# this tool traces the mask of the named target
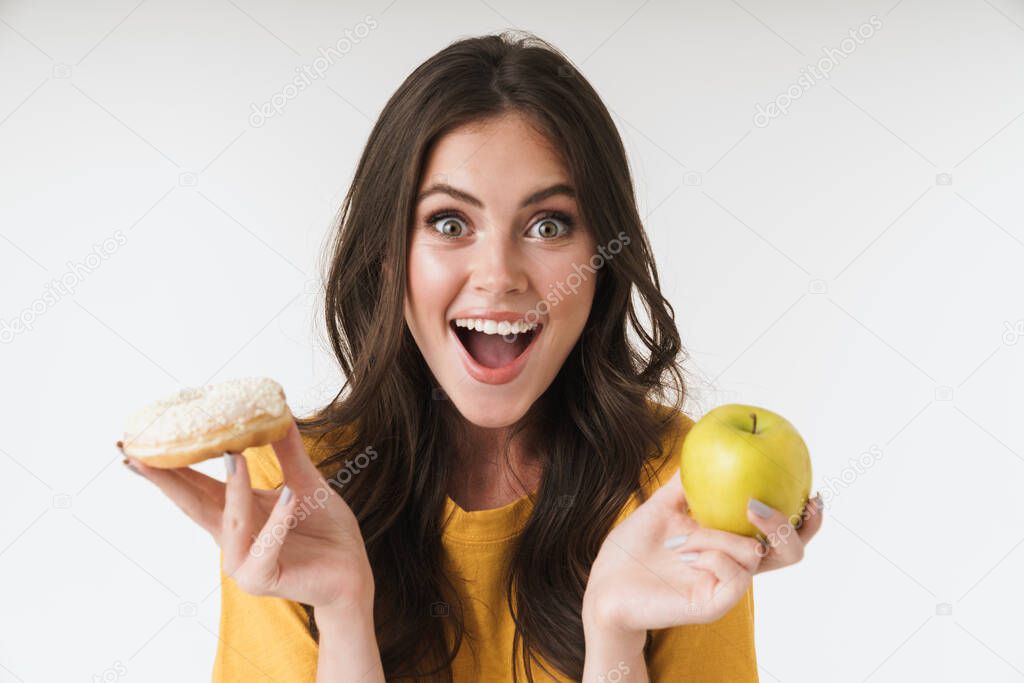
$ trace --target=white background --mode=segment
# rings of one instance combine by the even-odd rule
[[[219,617],[216,544],[150,485],[123,469],[113,445],[128,412],[178,388],[249,374],[274,376],[286,387],[294,411],[307,412],[341,383],[318,337],[318,258],[373,120],[395,88],[416,65],[455,38],[516,27],[532,30],[564,50],[603,96],[628,147],[643,214],[689,351],[694,417],[718,403],[740,401],[768,406],[794,421],[812,448],[816,484],[829,501],[825,526],[801,565],[756,578],[758,657],[764,681],[1024,681],[1020,578],[1024,573],[1024,438],[1021,384],[1024,361],[1024,4],[1014,0],[842,2],[446,2],[317,2],[113,0],[106,2],[0,2],[0,325],[28,317],[33,329],[5,335],[0,358],[0,681],[116,680],[157,681],[208,680]],[[377,25],[276,115],[254,127],[249,114],[369,16]],[[756,110],[779,96],[874,14],[882,25],[765,126],[754,125]],[[45,303],[48,282],[68,276],[75,291]],[[93,251],[120,234],[122,243],[99,260]],[[219,460],[200,467],[221,476]]]

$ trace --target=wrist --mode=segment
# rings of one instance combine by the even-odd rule
[[[585,646],[588,652],[594,650],[601,652],[603,657],[617,659],[629,658],[642,655],[646,639],[646,631],[630,631],[606,626],[584,623]]]
[[[618,610],[615,606],[594,596],[585,595],[583,604],[582,619],[587,650],[593,647],[608,651],[613,651],[624,656],[642,653],[646,638],[646,629],[633,629],[623,626],[617,614]]]
[[[328,605],[314,606],[313,613],[318,629],[321,633],[328,632],[349,633],[368,630],[373,632],[373,600],[372,593],[368,596],[364,596],[355,601],[339,601]]]
[[[340,580],[346,588],[337,593],[331,602],[313,606],[314,616],[318,624],[322,622],[331,624],[339,623],[349,623],[355,620],[372,621],[374,604],[375,587],[371,572],[367,571],[365,576],[360,575],[348,576]]]
[[[583,622],[585,641],[585,658],[582,683],[604,683],[610,680],[618,680],[629,674],[629,680],[648,681],[643,649],[646,639],[646,630],[636,631],[621,627],[614,613],[619,609],[615,604],[595,599],[591,596],[585,596],[583,612]]]
[[[330,681],[365,681],[369,683],[384,683],[385,679],[372,614],[372,607],[331,605],[313,608],[319,634],[317,668],[317,682]]]

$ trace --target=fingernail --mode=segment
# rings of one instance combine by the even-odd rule
[[[771,507],[756,499],[751,498],[749,501],[748,506],[758,517],[765,519],[771,516],[775,512]]]
[[[676,548],[682,546],[686,542],[688,538],[688,534],[679,535],[673,536],[667,539],[664,544],[664,548],[671,549]]]
[[[234,454],[225,451],[224,456],[224,460],[227,477],[229,477],[235,473],[236,468],[236,464],[234,458]]]
[[[814,500],[816,508],[819,512],[824,510],[824,502],[820,492],[818,492],[815,497]]]
[[[679,554],[679,559],[684,562],[691,562],[696,561],[699,557],[699,553],[695,552],[688,552]]]
[[[292,490],[288,486],[284,486],[281,491],[278,502],[279,505],[283,505],[287,504],[292,497]]]
[[[135,468],[127,458],[122,461],[126,468],[130,471],[140,476],[144,476],[140,471]]]

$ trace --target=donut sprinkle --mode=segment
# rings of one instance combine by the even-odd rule
[[[281,416],[288,409],[283,390],[277,382],[268,378],[249,377],[231,380],[198,388],[185,388],[170,397],[152,403],[129,418],[125,432],[126,441],[151,443],[190,439],[209,432],[233,427],[240,430],[250,421],[256,418]]]

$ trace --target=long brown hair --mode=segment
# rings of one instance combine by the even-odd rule
[[[507,603],[517,626],[511,668],[520,656],[528,680],[533,681],[531,664],[548,664],[574,680],[582,676],[585,647],[580,610],[590,568],[602,542],[631,496],[643,497],[640,484],[682,404],[685,385],[679,361],[683,353],[671,306],[662,295],[656,267],[637,209],[626,154],[614,124],[596,92],[560,51],[530,33],[508,32],[455,41],[415,69],[387,102],[369,137],[341,209],[331,248],[325,295],[326,330],[346,382],[333,401],[299,424],[303,434],[328,456],[318,465],[325,474],[371,445],[378,454],[370,468],[335,488],[358,518],[375,578],[375,625],[384,671],[389,680],[451,679],[450,666],[466,635],[453,581],[442,571],[442,517],[459,436],[460,416],[439,388],[406,326],[403,311],[409,232],[415,213],[415,198],[431,145],[455,127],[507,113],[520,113],[540,128],[561,153],[577,193],[578,208],[597,245],[627,244],[597,270],[593,307],[581,336],[554,380],[505,440],[505,457],[513,435],[522,433],[542,463],[543,473],[529,521],[514,547],[507,575]],[[317,636],[310,609],[310,631]]]

